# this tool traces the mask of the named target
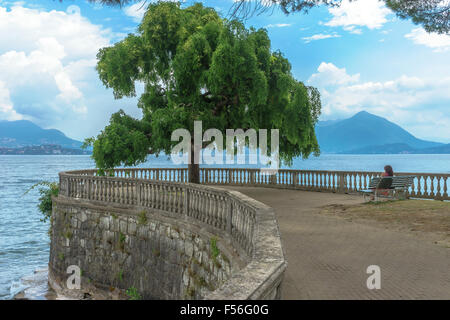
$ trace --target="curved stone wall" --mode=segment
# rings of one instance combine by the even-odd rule
[[[141,298],[148,299],[279,299],[286,263],[281,243],[278,226],[273,210],[261,203],[236,192],[213,187],[144,179],[94,176],[91,171],[60,173],[60,195],[53,199],[53,208],[49,270],[50,284],[64,288],[68,277],[67,269],[71,264],[80,267],[82,274],[82,289],[95,286],[105,291],[124,290],[135,288]]]

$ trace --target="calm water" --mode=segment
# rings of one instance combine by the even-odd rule
[[[24,196],[23,193],[33,185],[42,180],[57,181],[59,171],[90,168],[94,168],[94,164],[89,156],[0,156],[0,299],[10,299],[14,294],[30,285],[29,276],[37,270],[46,268],[49,251],[48,224],[40,221],[41,216],[36,207],[39,195],[36,189]],[[311,157],[307,160],[296,159],[292,168],[299,169],[332,170],[381,171],[385,164],[391,164],[395,171],[412,172],[429,172],[450,173],[450,155],[324,155],[318,158]],[[170,162],[164,158],[152,158],[141,167],[165,167],[172,166]]]

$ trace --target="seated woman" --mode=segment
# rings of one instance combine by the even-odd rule
[[[392,167],[393,166],[387,165],[384,167],[384,171],[381,175],[381,177],[391,177],[394,175]],[[381,188],[374,191],[379,195],[388,196],[390,191],[389,189],[383,189]],[[371,200],[373,200],[375,199],[375,195],[371,195]]]
[[[385,166],[384,167],[384,172],[380,175],[383,177],[392,177],[394,175],[392,166],[388,165],[387,165]],[[379,192],[379,194],[386,196],[390,195],[389,194],[389,190],[387,189],[380,189]]]
[[[388,165],[387,164],[384,168],[385,171],[382,174],[383,178],[385,176],[392,176],[394,175],[392,166]]]

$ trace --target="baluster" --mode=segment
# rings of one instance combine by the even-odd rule
[[[150,207],[154,209],[156,209],[156,201],[157,203],[156,196],[156,188],[154,183],[153,182],[150,186],[151,198],[151,203]]]
[[[428,197],[428,176],[424,176],[424,196],[427,197]]]
[[[430,188],[430,197],[432,197],[433,198],[436,194],[434,187],[434,182],[435,176],[430,176],[431,181]]]
[[[441,177],[439,176],[435,177],[437,178],[437,188],[435,194],[435,198],[438,199],[442,199],[441,186]]]

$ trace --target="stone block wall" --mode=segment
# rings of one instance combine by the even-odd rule
[[[53,282],[64,288],[68,266],[75,265],[81,269],[83,281],[82,287],[89,284],[107,291],[116,289],[126,290],[134,287],[142,299],[199,299],[207,296],[229,279],[234,269],[238,269],[239,259],[237,253],[227,246],[224,240],[206,231],[195,224],[144,209],[122,207],[111,207],[59,196],[53,199],[53,213],[51,227],[51,243],[49,269]]]

